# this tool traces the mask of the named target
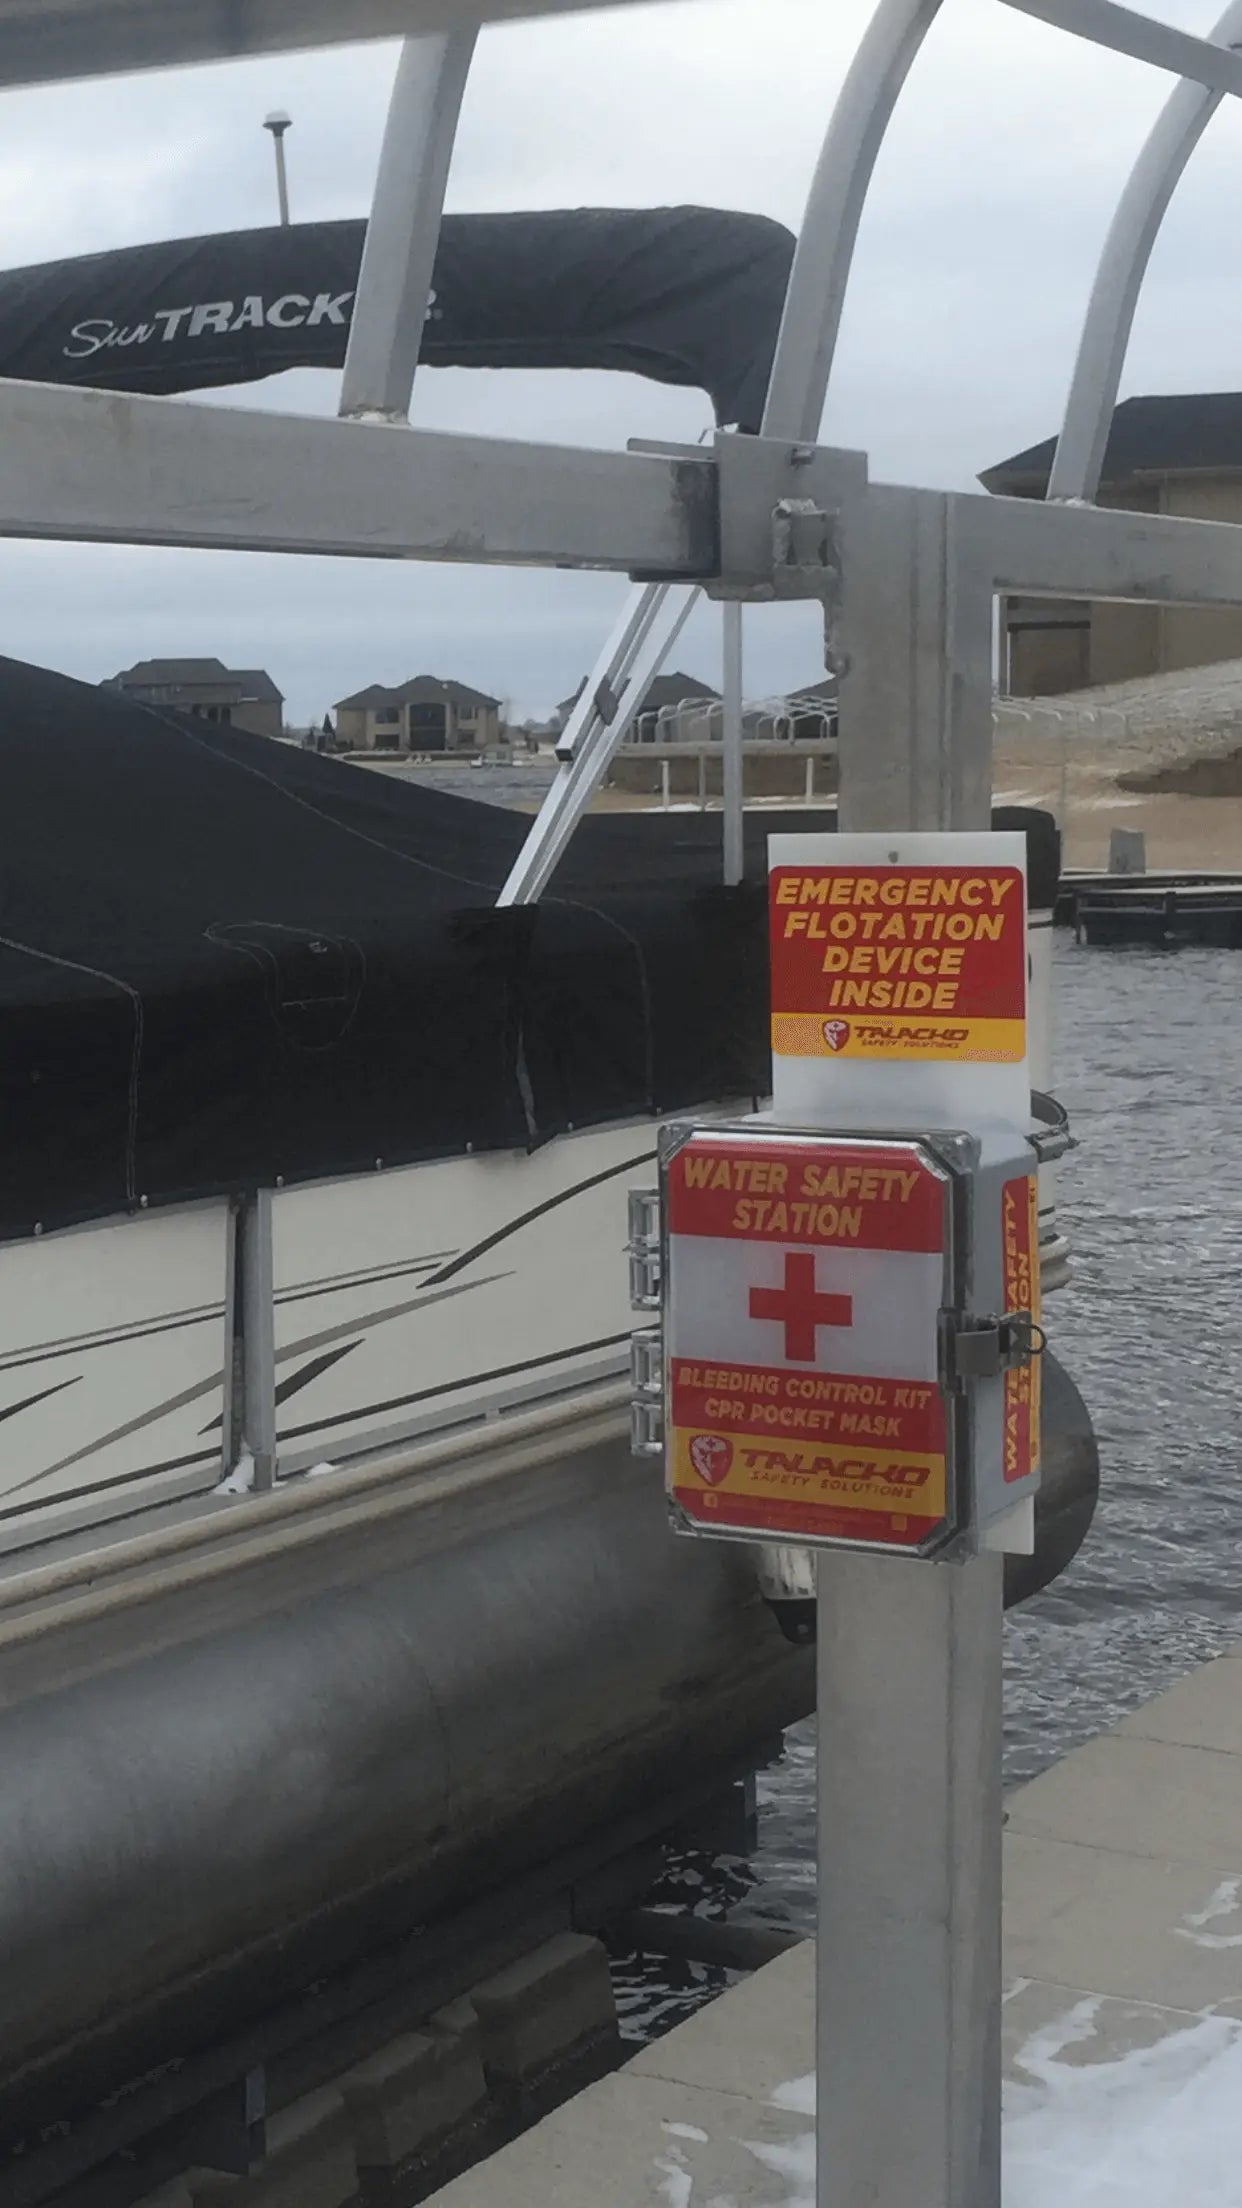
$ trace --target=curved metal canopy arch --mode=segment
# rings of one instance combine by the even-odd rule
[[[1174,89],[1141,150],[1120,199],[1102,251],[1084,319],[1064,416],[1046,495],[1052,501],[1095,501],[1139,296],[1158,234],[1179,181],[1224,95],[1224,90],[1187,77]],[[1242,41],[1242,0],[1231,0],[1210,35],[1213,43],[1232,52]]]

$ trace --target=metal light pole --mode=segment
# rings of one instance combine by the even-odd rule
[[[263,128],[271,133],[274,148],[280,225],[289,227],[290,217],[284,144],[285,133],[291,126],[291,118],[285,111],[274,111],[265,116]]]

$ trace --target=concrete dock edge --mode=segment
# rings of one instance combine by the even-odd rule
[[[1008,2076],[1024,2079],[1024,2057],[1037,2040],[1066,2064],[1096,2064],[1151,2045],[1209,2014],[1242,2021],[1242,1652],[1212,1662],[1009,1796],[1005,1844],[1005,2044]],[[810,2183],[814,1997],[813,1949],[809,1942],[760,1971],[434,2196],[435,2208],[660,2208],[720,2199],[733,2208],[782,2208]]]

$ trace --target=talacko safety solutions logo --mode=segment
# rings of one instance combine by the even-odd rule
[[[695,1434],[689,1444],[689,1457],[694,1470],[709,1486],[719,1486],[726,1477],[733,1460],[733,1445],[727,1437],[710,1434]]]
[[[851,1030],[850,1023],[843,1019],[836,1018],[825,1020],[822,1024],[822,1036],[829,1050],[835,1053],[839,1052],[848,1040]]]
[[[905,1025],[899,1026],[859,1023],[855,1031],[860,1045],[869,1049],[895,1049],[933,1046],[949,1051],[959,1050],[969,1039],[970,1030],[966,1027],[915,1026]]]

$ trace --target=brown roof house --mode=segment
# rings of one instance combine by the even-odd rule
[[[700,679],[681,672],[654,675],[647,687],[632,726],[625,740],[627,744],[648,744],[661,740],[695,743],[720,738],[720,694]],[[585,677],[571,697],[562,701],[556,712],[561,731],[585,689]]]
[[[1089,602],[1008,597],[1001,607],[1001,689],[1011,695],[1039,696],[1193,667],[1242,656],[1242,609]],[[1223,522],[1242,523],[1242,392],[1133,397],[1114,411],[1098,496],[1100,506]],[[986,470],[979,479],[989,491],[1008,497],[1044,497],[1056,444],[1051,437]]]
[[[135,702],[187,712],[212,723],[229,725],[257,734],[279,737],[283,729],[283,696],[265,670],[229,670],[218,658],[180,658],[142,660],[100,686],[118,690]]]
[[[392,687],[374,683],[336,704],[337,744],[352,751],[389,750],[420,752],[454,752],[486,750],[500,739],[500,701],[463,683],[424,675]]]

